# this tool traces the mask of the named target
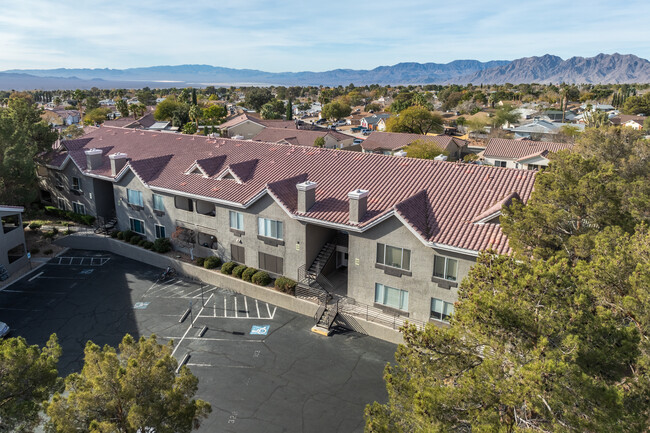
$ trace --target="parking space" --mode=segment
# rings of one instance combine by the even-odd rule
[[[259,432],[309,431],[348,432],[363,430],[363,409],[366,403],[386,398],[382,374],[385,364],[393,360],[395,345],[355,333],[341,334],[328,338],[309,332],[313,320],[267,303],[221,288],[179,278],[158,282],[162,270],[107,253],[68,251],[65,256],[74,260],[58,258],[0,292],[0,319],[12,327],[14,335],[23,335],[31,344],[43,344],[52,332],[57,332],[64,351],[60,366],[61,375],[80,370],[84,345],[89,339],[100,345],[107,344],[116,346],[127,331],[136,337],[156,334],[161,343],[174,342],[174,356],[180,360],[186,358],[188,367],[199,377],[199,397],[211,402],[214,411],[199,431]]]

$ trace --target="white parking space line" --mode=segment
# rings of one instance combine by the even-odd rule
[[[269,304],[267,302],[266,306],[268,313],[268,315],[271,319],[272,317]]]
[[[251,317],[249,315],[247,300],[247,297],[245,296],[244,295],[244,299],[246,314],[247,318]]]
[[[41,272],[37,274],[29,279],[28,282],[30,282],[42,275],[45,272]]]
[[[202,306],[202,307],[199,311],[199,312],[194,319],[190,324],[181,339],[173,350],[171,355],[174,356],[174,355],[176,351],[181,345],[188,333],[193,327],[193,326],[196,321],[201,315],[205,307],[206,306]],[[209,302],[212,296],[212,293],[208,299],[208,303]]]
[[[227,316],[227,300],[225,296],[224,298],[224,318],[228,317]]]
[[[274,307],[273,312],[270,316],[270,319],[273,319],[277,309],[277,307]],[[268,308],[268,303],[267,306]]]
[[[238,313],[237,309],[238,311],[237,301],[237,297],[234,297],[234,306],[235,318],[238,318]]]
[[[228,342],[245,343],[243,342],[258,343],[264,343],[264,341],[259,339],[230,339],[220,338],[200,337],[186,337],[185,340],[219,341]],[[162,337],[164,338],[168,338],[169,337]],[[170,336],[169,338],[172,339]]]
[[[260,315],[260,314],[258,301],[256,298],[255,302],[258,318],[262,317]]]

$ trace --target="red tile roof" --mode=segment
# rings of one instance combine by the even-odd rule
[[[498,138],[491,138],[484,151],[484,157],[493,158],[499,158],[518,159],[531,156],[546,151],[555,152],[567,149],[571,149],[574,145],[567,143],[563,143],[523,140],[504,139]]]
[[[316,138],[331,135],[337,142],[354,139],[354,137],[344,134],[340,132],[323,129],[319,131],[313,130],[285,129],[281,128],[269,128],[264,129],[252,139],[258,141],[274,142],[276,143],[284,141],[290,144],[305,146],[313,146]]]
[[[456,148],[450,149],[453,145],[460,147],[467,145],[467,141],[447,135],[441,135],[435,136],[404,133],[376,132],[371,133],[367,139],[361,145],[364,150],[374,151],[377,150],[390,150],[392,151],[404,148],[417,140],[420,140],[434,143],[444,150],[450,151]]]
[[[289,129],[296,129],[295,121],[291,120],[267,120],[259,118],[247,113],[243,113],[230,119],[217,127],[221,129],[226,129],[240,124],[246,121],[251,121],[263,126],[268,127],[280,128]]]
[[[509,252],[507,241],[498,224],[476,224],[471,221],[515,192],[526,201],[533,188],[535,172],[482,166],[301,147],[280,144],[171,134],[106,127],[102,127],[79,139],[63,142],[74,162],[87,173],[84,149],[99,148],[103,149],[104,164],[90,173],[111,178],[108,153],[122,152],[128,155],[130,168],[150,187],[240,204],[246,206],[266,190],[292,214],[356,230],[363,229],[394,214],[401,218],[427,243],[476,251],[491,247],[502,253]],[[368,210],[359,224],[349,223],[348,192],[358,188],[369,190]],[[317,182],[316,202],[304,216],[297,213],[297,191],[295,185],[307,179]],[[184,174],[196,161],[213,176],[207,178],[201,175]],[[242,182],[218,177],[227,169]]]

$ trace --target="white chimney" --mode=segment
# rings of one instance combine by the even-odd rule
[[[109,155],[111,166],[111,170],[112,176],[116,176],[122,169],[126,165],[127,159],[127,154],[118,152],[114,154]]]
[[[367,198],[369,193],[367,190],[357,189],[348,193],[349,203],[349,221],[352,223],[359,223],[364,216],[367,210]]]
[[[96,169],[102,165],[102,150],[94,148],[92,148],[85,151],[86,158],[87,164],[87,170],[92,170]]]
[[[298,192],[298,203],[297,208],[298,212],[303,213],[308,212],[315,202],[315,195],[316,191],[317,183],[310,181],[306,181],[296,185]]]

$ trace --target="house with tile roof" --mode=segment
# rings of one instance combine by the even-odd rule
[[[468,141],[459,138],[447,135],[426,135],[403,133],[379,132],[375,131],[370,134],[366,140],[361,144],[363,153],[380,153],[386,155],[391,155],[403,150],[415,141],[424,141],[434,143],[443,150],[448,152],[450,156],[456,159],[460,158],[463,151],[467,147]]]
[[[217,127],[224,133],[226,133],[227,137],[241,137],[245,139],[251,139],[267,127],[287,129],[297,129],[295,121],[291,120],[267,120],[256,117],[248,113],[243,113],[232,118]]]
[[[502,206],[516,199],[526,202],[533,188],[535,172],[324,149],[247,140],[169,134],[152,131],[101,127],[78,139],[63,141],[59,150],[40,156],[46,172],[42,183],[56,203],[68,206],[69,197],[84,205],[72,210],[99,215],[115,214],[119,230],[130,229],[151,240],[169,236],[179,228],[190,232],[195,242],[194,255],[214,255],[303,282],[316,278],[319,284],[369,306],[416,320],[444,322],[453,310],[459,282],[466,275],[481,250],[492,249],[501,254],[511,251],[498,222]]]
[[[22,220],[23,207],[16,206],[0,205],[0,281],[4,280],[13,273],[28,264],[26,245]]]
[[[325,140],[324,148],[333,149],[343,149],[352,146],[354,141],[355,137],[334,130],[321,128],[314,130],[289,129],[269,127],[264,129],[251,140],[293,145],[313,147],[316,138],[321,137]]]
[[[642,130],[647,116],[630,115],[626,115],[622,114],[617,116],[609,118],[612,125],[629,127],[636,130]]]
[[[386,127],[385,121],[392,116],[390,113],[377,113],[379,114],[374,114],[370,116],[364,117],[360,120],[360,127],[371,130],[385,130],[385,125]]]
[[[547,157],[549,152],[555,152],[566,149],[568,150],[572,149],[573,145],[569,143],[562,143],[539,141],[491,138],[481,155],[486,163],[493,166],[529,170],[538,170],[548,166],[549,160]]]

